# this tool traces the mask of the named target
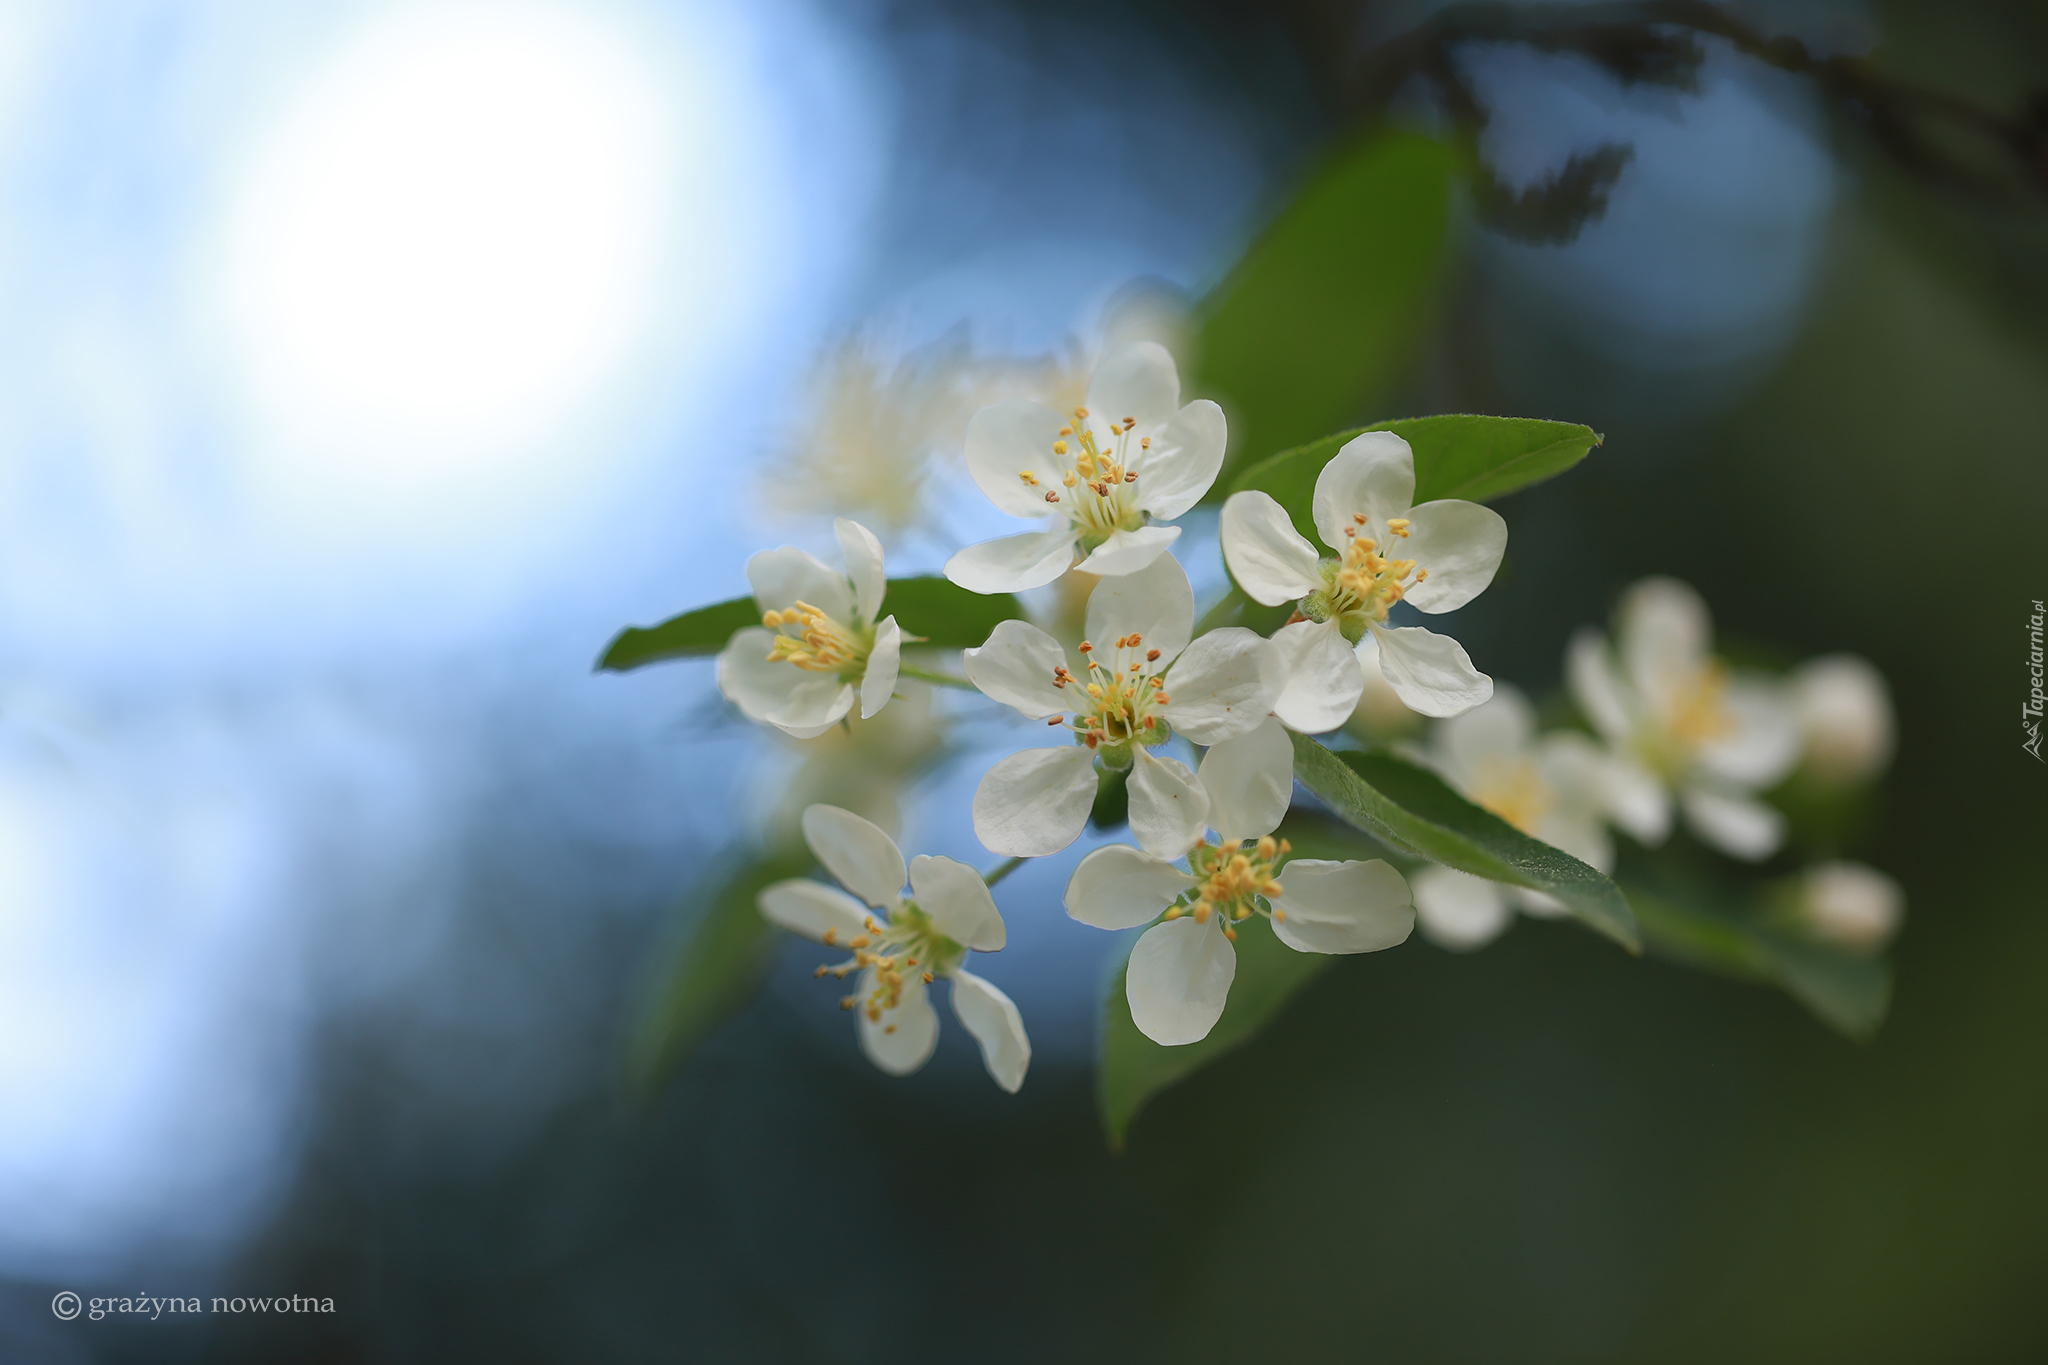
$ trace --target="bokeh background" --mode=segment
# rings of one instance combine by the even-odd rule
[[[1459,205],[1448,260],[1363,418],[1461,409],[1586,421],[1608,439],[1579,470],[1512,498],[1509,570],[1458,626],[1480,665],[1539,694],[1556,686],[1564,639],[1650,571],[1699,585],[1727,636],[1784,658],[1852,649],[1886,670],[1900,710],[1900,748],[1862,852],[1907,887],[1892,1014],[1873,1042],[1845,1042],[1777,993],[1623,955],[1568,923],[1529,923],[1471,956],[1424,944],[1336,963],[1253,1043],[1160,1097],[1112,1157],[1094,1117],[1091,1057],[1110,944],[1056,909],[1076,848],[1002,884],[1014,945],[987,970],[1022,1006],[1038,1051],[1022,1094],[1000,1095],[960,1036],[906,1082],[869,1071],[801,949],[651,1097],[623,1079],[646,998],[720,875],[792,783],[790,755],[723,713],[705,663],[594,677],[590,663],[615,629],[742,591],[744,555],[766,543],[827,544],[828,522],[783,498],[816,363],[852,333],[901,354],[963,349],[1056,370],[1147,301],[1194,308],[1367,117],[1360,60],[1434,10],[1427,4],[764,2],[180,5],[109,2],[0,9],[0,1358],[10,1361],[761,1360],[2020,1361],[2047,1355],[2048,773],[2019,749],[2027,615],[2048,589],[2048,191],[1990,197],[1902,164],[1811,79],[1712,45],[1693,88],[1621,83],[1587,55],[1478,42],[1457,58],[1491,114],[1480,148],[1506,185],[1532,186],[1603,143],[1632,147],[1597,216],[1535,242]],[[1743,7],[1743,22],[2009,112],[2048,84],[2048,12],[2022,3],[1810,3]],[[910,843],[976,859],[960,798],[1016,733],[962,711],[958,757],[901,793]],[[332,1317],[55,1321],[52,1293],[329,1296]],[[942,461],[920,476],[956,518],[890,546],[912,570],[987,532]],[[1441,128],[1413,90],[1396,113]]]

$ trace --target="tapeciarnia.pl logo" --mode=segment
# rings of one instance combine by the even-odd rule
[[[2022,722],[2026,736],[2022,747],[2038,761],[2047,762],[2042,753],[2042,722],[2044,705],[2048,705],[2048,696],[2044,696],[2044,661],[2043,640],[2044,618],[2048,618],[2048,609],[2040,598],[2032,602],[2033,609],[2029,624],[2030,648],[2027,665],[2031,681],[2029,696],[2023,705]]]

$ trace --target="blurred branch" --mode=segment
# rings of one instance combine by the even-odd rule
[[[1380,113],[1417,79],[1430,83],[1462,140],[1475,150],[1490,117],[1457,61],[1459,49],[1470,44],[1517,44],[1542,53],[1575,53],[1596,63],[1625,85],[1652,85],[1693,92],[1707,54],[1702,39],[1720,39],[1751,59],[1811,80],[1836,112],[1858,126],[1896,167],[1927,185],[1996,205],[2016,207],[2048,201],[2048,86],[2008,114],[1968,98],[1893,78],[1864,56],[1814,56],[1797,37],[1765,34],[1725,7],[1701,0],[1645,0],[1614,4],[1456,4],[1368,52],[1355,78],[1366,111]],[[1604,210],[1608,194],[1632,153],[1624,144],[1609,144],[1572,158],[1557,175],[1519,192],[1509,187],[1475,154],[1478,208],[1490,224],[1514,236],[1543,241],[1565,241]]]

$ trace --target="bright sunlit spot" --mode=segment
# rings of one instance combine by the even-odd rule
[[[662,237],[669,158],[666,133],[675,113],[629,36],[575,10],[450,8],[382,20],[344,50],[300,92],[260,151],[232,220],[227,281],[240,350],[261,406],[343,486],[400,487],[483,471],[543,438],[615,369],[638,335]]]

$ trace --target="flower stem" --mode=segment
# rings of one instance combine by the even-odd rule
[[[992,887],[1006,877],[1024,862],[1025,858],[1020,856],[1010,858],[995,868],[984,874],[985,883]]]
[[[964,677],[919,668],[903,663],[899,668],[899,676],[914,678],[931,683],[969,690],[978,690],[970,680]]]

